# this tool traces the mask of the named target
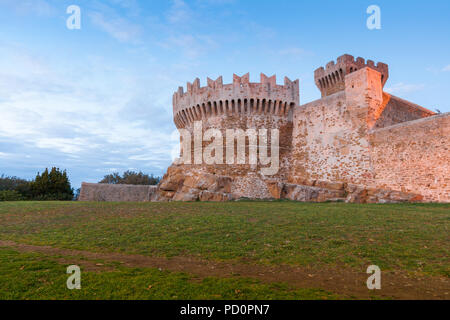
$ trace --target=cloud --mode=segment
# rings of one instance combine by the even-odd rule
[[[393,94],[404,94],[418,91],[422,90],[425,86],[424,84],[406,84],[401,82],[396,84],[395,84],[384,90],[387,92]]]
[[[135,168],[160,175],[171,162],[173,146],[178,143],[171,138],[174,127],[171,112],[171,90],[178,82],[164,69],[160,74],[158,70],[146,69],[137,70],[125,68],[103,57],[86,57],[69,65],[59,66],[57,61],[51,58],[43,58],[20,46],[3,44],[0,65],[0,112],[1,116],[0,135],[0,167],[9,169],[7,173],[29,172],[29,177],[47,166],[54,165],[69,169],[77,177],[74,183],[79,184],[80,180],[98,181],[98,177],[110,169],[109,163],[122,164],[113,166],[119,171]]]
[[[196,35],[190,34],[182,34],[180,35],[172,35],[168,37],[163,41],[159,42],[159,45],[164,48],[179,53],[185,57],[191,59],[195,59],[219,47],[218,43],[210,36],[197,34]]]
[[[298,59],[313,55],[313,53],[309,51],[302,48],[296,47],[289,47],[273,52],[273,53],[278,56],[282,56],[286,58],[295,59],[293,60],[298,60]]]
[[[16,13],[20,15],[34,15],[42,17],[48,17],[56,15],[58,11],[55,7],[51,5],[48,1],[42,0],[19,0],[21,1],[13,0],[1,0],[0,5],[5,5],[11,9]]]
[[[236,0],[198,0],[199,3],[209,5],[226,5],[236,3]]]
[[[182,0],[173,0],[172,5],[167,14],[167,19],[170,23],[174,24],[181,23],[186,23],[192,20],[192,17],[193,13],[189,6]]]
[[[266,40],[268,41],[276,37],[277,33],[272,27],[268,27],[267,25],[260,24],[256,22],[252,21],[246,21],[243,23],[243,27],[248,34],[252,34],[252,36],[256,37],[261,40]]]
[[[450,72],[450,65],[449,65],[445,67],[444,67],[442,71],[446,72]]]
[[[140,6],[137,0],[108,0],[114,5],[116,5],[126,10],[127,10],[127,14],[131,16],[137,16],[140,14],[141,10]]]
[[[122,42],[137,42],[141,33],[141,27],[128,21],[127,19],[120,17],[116,17],[107,19],[102,13],[98,12],[91,12],[89,16],[93,24],[97,26],[102,30],[109,34],[114,38]]]

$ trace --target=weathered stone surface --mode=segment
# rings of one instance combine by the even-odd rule
[[[169,173],[164,177],[159,186],[159,189],[165,191],[177,191],[183,184],[185,180],[185,176],[178,170],[177,170],[170,173]]]
[[[280,182],[276,181],[268,181],[267,184],[268,189],[271,195],[274,199],[281,199],[284,186],[284,184]]]
[[[329,189],[333,190],[337,190],[341,191],[344,190],[345,184],[346,183],[340,182],[336,182],[320,181],[316,181],[314,184],[314,186],[321,188]]]
[[[231,193],[231,183],[232,179],[229,177],[217,176],[210,174],[205,173],[201,173],[194,176],[188,176],[184,182],[184,186],[185,186],[202,190],[207,190],[211,192],[219,192]]]
[[[423,195],[425,201],[450,202],[450,113],[402,123],[372,131],[369,135],[369,140],[371,145],[370,152],[373,168],[376,173],[375,187],[382,189],[391,189],[408,193],[414,193]]]
[[[416,194],[390,190],[373,188],[368,188],[360,185],[348,184],[346,188],[347,195],[346,202],[351,203],[390,203],[413,202],[422,202],[424,198],[420,195]]]
[[[128,202],[126,201],[140,202],[149,201],[152,196],[156,191],[157,187],[156,186],[138,185],[122,185],[104,184],[82,183],[80,194],[79,201],[115,201]]]
[[[174,195],[172,199],[175,201],[185,201],[183,202],[197,201],[199,198],[200,191],[199,189],[191,188],[184,186]]]
[[[343,190],[334,190],[316,187],[306,186],[303,185],[285,184],[283,190],[282,197],[295,201],[310,202],[316,202],[333,201],[342,198],[344,194]]]
[[[232,195],[228,193],[212,192],[205,190],[200,192],[199,199],[200,201],[204,201],[221,202],[228,201],[232,200]]]
[[[347,195],[346,202],[349,203],[367,203],[368,196],[367,191],[364,187],[356,185],[350,184],[347,187],[347,191],[348,197]]]

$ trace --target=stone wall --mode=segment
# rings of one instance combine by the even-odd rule
[[[370,164],[369,143],[367,138],[369,115],[371,110],[376,109],[381,102],[381,74],[369,68],[365,68],[349,74],[345,77],[346,85],[345,91],[341,91],[295,109],[292,150],[292,163],[289,183],[312,185],[312,181],[344,182],[358,184],[369,185],[373,183],[373,172]]]
[[[156,186],[138,185],[122,185],[104,184],[82,183],[80,194],[79,201],[112,201],[129,202],[127,201],[140,202],[149,201],[151,196],[155,191],[157,187]]]
[[[411,121],[431,116],[435,114],[435,113],[431,111],[420,106],[400,98],[387,93],[383,91],[383,102],[379,109],[374,117],[375,122],[372,129],[377,129],[387,127],[396,124],[404,122]]]
[[[292,165],[288,182],[303,185],[313,186],[322,181],[362,185],[370,189],[390,190],[423,196],[425,201],[450,202],[450,135],[449,114],[440,115],[407,101],[383,92],[380,73],[369,68],[365,68],[346,75],[345,80],[345,89],[295,109],[293,123],[293,137],[291,161]]]
[[[389,127],[372,131],[369,136],[371,146],[370,151],[375,177],[376,187],[387,188],[400,191],[417,193],[423,195],[426,201],[450,202],[450,112],[423,119],[402,123]]]

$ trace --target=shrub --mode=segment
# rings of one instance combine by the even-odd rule
[[[16,190],[16,189],[19,185],[29,182],[25,180],[17,177],[11,176],[5,176],[3,173],[0,177],[0,191],[7,190]]]
[[[33,198],[32,189],[32,182],[24,182],[16,187],[15,190],[16,191],[21,194],[25,201],[26,200],[32,200]]]
[[[0,201],[18,201],[25,200],[23,196],[18,192],[13,190],[4,190],[0,191]]]
[[[142,172],[127,171],[121,176],[118,172],[111,174],[107,175],[98,183],[115,184],[120,184],[141,185],[157,185],[161,178],[159,177],[155,177],[153,174],[149,175]]]

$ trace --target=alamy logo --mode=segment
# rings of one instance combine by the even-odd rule
[[[81,271],[79,266],[75,265],[70,265],[72,266],[67,267],[67,274],[71,274],[68,278],[66,284],[68,289],[70,290],[77,289],[81,289]]]
[[[377,29],[377,30],[381,29],[381,10],[379,6],[375,5],[372,5],[367,8],[367,14],[371,14],[370,15],[367,20],[367,27],[369,30],[373,30]]]
[[[81,10],[79,6],[75,5],[71,5],[67,8],[66,13],[70,15],[66,21],[66,25],[69,30],[77,30],[81,29]]]
[[[255,167],[258,165],[258,155],[259,157],[259,164],[266,167],[261,167],[261,174],[268,176],[277,174],[279,170],[279,129],[270,129],[270,149],[268,145],[269,141],[269,133],[267,129],[249,129],[245,130],[239,129],[227,129],[224,138],[222,131],[218,129],[211,128],[203,132],[202,121],[194,121],[193,138],[190,131],[185,129],[179,129],[181,137],[181,157],[175,160],[177,164],[206,164],[211,165],[215,164],[240,165],[248,164]],[[202,147],[204,142],[211,142],[206,147]],[[247,138],[248,140],[248,158],[246,154]],[[194,146],[193,159],[192,158],[192,141]],[[225,156],[224,153],[224,139],[225,137]]]
[[[367,280],[367,288],[370,290],[376,290],[374,289],[380,290],[381,288],[381,271],[379,267],[375,265],[372,265],[367,268],[367,274],[372,274]]]

